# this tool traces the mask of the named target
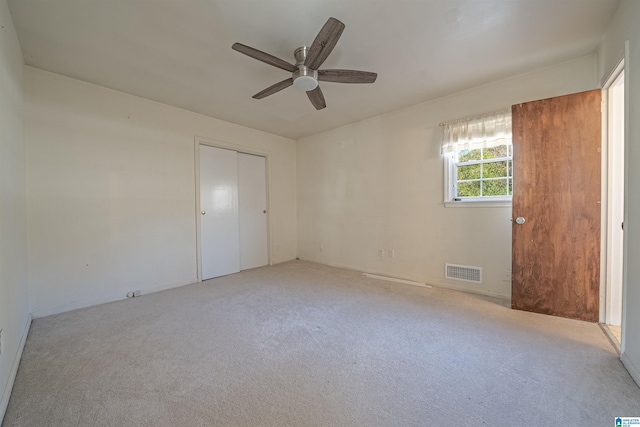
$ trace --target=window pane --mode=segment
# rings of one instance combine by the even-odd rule
[[[480,181],[469,181],[467,182],[458,182],[458,192],[457,197],[478,197],[481,195],[480,186]]]
[[[449,195],[453,198],[511,197],[513,192],[513,146],[508,143],[496,147],[467,150],[460,150],[453,156],[447,157],[451,163],[455,180],[455,195]]]
[[[484,149],[483,158],[484,160],[489,159],[507,157],[509,156],[508,147],[507,145],[503,145],[495,147],[489,148]]]
[[[461,162],[465,162],[473,160],[481,160],[482,154],[482,149],[476,149],[472,150],[463,150],[458,153],[458,161]]]
[[[473,165],[459,166],[457,168],[457,179],[459,180],[481,179],[481,164],[471,164]]]
[[[504,196],[508,195],[508,186],[507,179],[502,179],[496,180],[483,181],[483,196]]]
[[[497,178],[504,177],[508,176],[507,169],[507,161],[496,162],[488,163],[484,164],[483,173],[483,178]]]

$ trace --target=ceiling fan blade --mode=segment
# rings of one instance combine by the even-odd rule
[[[319,86],[316,89],[309,91],[306,92],[310,101],[316,109],[317,111],[326,107],[326,103],[322,92]]]
[[[252,98],[257,99],[261,99],[280,91],[292,85],[293,83],[293,78],[288,78],[269,87],[254,95]]]
[[[318,34],[310,47],[306,57],[304,65],[314,70],[317,70],[330,54],[338,41],[345,27],[345,25],[340,21],[332,17],[330,17],[324,25]]]
[[[376,82],[377,74],[372,72],[354,70],[334,69],[328,69],[326,70],[318,70],[318,80],[322,81],[338,83],[371,83]]]
[[[274,56],[253,48],[240,43],[235,43],[232,45],[232,49],[265,63],[282,69],[286,71],[293,72],[298,69],[294,65],[287,62]]]

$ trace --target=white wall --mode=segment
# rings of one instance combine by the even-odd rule
[[[517,103],[594,89],[597,85],[595,54],[535,71],[426,103],[421,104],[303,139],[298,142],[297,172],[298,180],[298,255],[303,259],[482,293],[510,297],[511,283],[504,280],[504,272],[511,270],[511,208],[445,208],[443,202],[443,160],[440,154],[442,131],[439,122],[485,113]],[[444,279],[444,262],[484,267],[484,282],[480,285]],[[378,258],[379,248],[395,250],[395,258]]]
[[[131,290],[152,291],[191,283],[197,280],[196,254],[194,138],[198,136],[221,141],[228,146],[253,148],[270,154],[271,247],[272,264],[296,258],[296,200],[295,141],[193,113],[30,67],[25,67],[28,221],[29,279],[34,317],[122,298]]]
[[[24,117],[23,94],[23,58],[7,5],[5,0],[0,0],[0,175],[0,328],[2,332],[2,352],[0,356],[0,424],[4,415],[10,394],[30,320],[29,309],[29,298],[27,282],[27,244],[25,184]]]
[[[625,117],[626,133],[626,180],[624,235],[626,249],[625,260],[625,293],[623,303],[624,333],[621,359],[637,383],[640,384],[640,309],[640,262],[640,194],[637,190],[640,186],[640,122],[637,117],[640,110],[640,27],[637,22],[640,17],[640,2],[636,0],[623,0],[610,24],[598,50],[598,78],[603,83],[624,55],[625,49],[625,41],[629,41],[629,55],[625,60],[625,84],[627,108]]]

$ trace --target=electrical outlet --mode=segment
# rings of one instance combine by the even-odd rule
[[[383,258],[384,256],[384,250],[382,249],[378,249],[378,257]]]
[[[503,273],[503,281],[507,282],[511,282],[512,280],[512,278],[511,271],[507,270],[504,270]]]
[[[391,249],[388,249],[388,257],[391,258],[395,258],[395,250]]]

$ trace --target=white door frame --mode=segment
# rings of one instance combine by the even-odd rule
[[[601,207],[602,211],[601,236],[601,279],[600,302],[600,323],[607,324],[609,318],[610,288],[611,267],[610,262],[612,251],[609,233],[611,219],[609,215],[611,196],[609,189],[610,183],[610,131],[609,126],[610,120],[609,89],[624,69],[625,60],[623,58],[603,82],[603,104],[602,113],[603,134],[602,153],[602,186]],[[624,135],[625,145],[624,150],[625,154],[624,201],[627,196],[627,181],[626,177],[627,171],[627,154],[628,148],[627,139],[628,101],[627,97],[628,73],[625,73],[625,88]],[[624,301],[626,274],[622,271],[622,329],[624,330]],[[623,247],[623,271],[626,267],[626,238]],[[622,341],[624,342],[624,331]]]
[[[232,150],[237,152],[261,156],[265,158],[266,166],[266,174],[267,218],[267,228],[268,262],[270,266],[272,262],[271,245],[271,224],[270,173],[270,152],[248,147],[233,143],[196,136],[194,140],[195,184],[195,195],[196,201],[194,210],[196,221],[196,265],[197,281],[202,282],[201,231],[200,198],[200,145]]]

